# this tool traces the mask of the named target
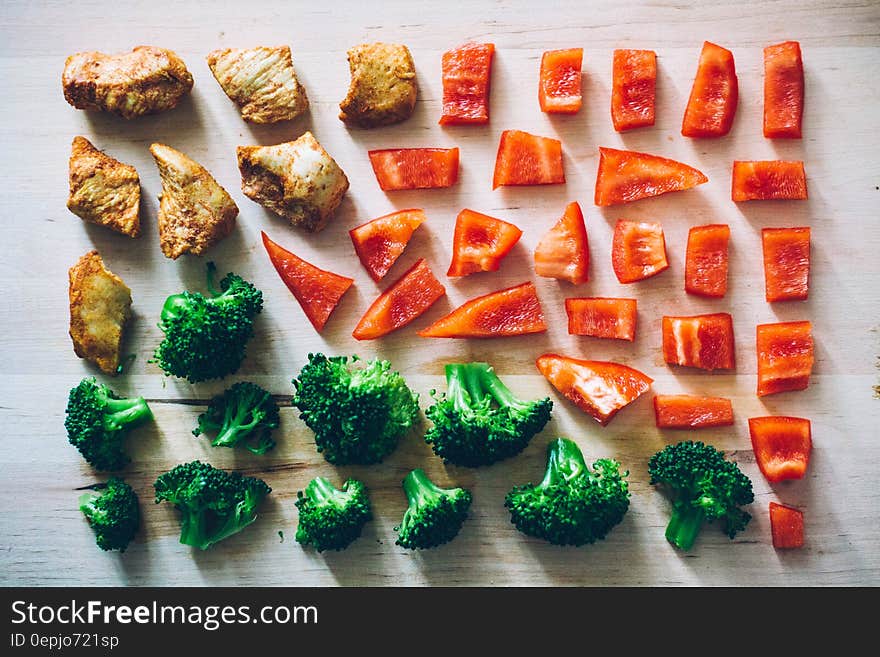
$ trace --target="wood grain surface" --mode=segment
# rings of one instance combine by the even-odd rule
[[[880,114],[876,64],[880,55],[880,5],[871,0],[832,2],[418,2],[44,2],[6,2],[0,12],[0,77],[5,81],[0,123],[4,184],[0,194],[2,363],[0,383],[0,585],[72,585],[872,585],[880,585],[880,485],[880,400],[876,399],[880,292]],[[277,449],[263,457],[210,446],[190,434],[207,398],[238,378],[251,379],[283,397],[292,394],[291,379],[312,351],[386,357],[402,371],[427,407],[430,388],[443,388],[443,363],[467,359],[488,360],[521,396],[552,395],[556,403],[553,421],[521,456],[484,470],[445,467],[414,432],[385,463],[371,467],[332,468],[315,451],[311,433],[286,404]],[[160,252],[156,227],[158,176],[147,147],[163,141],[201,162],[232,195],[241,209],[236,231],[209,254],[222,271],[236,271],[264,290],[266,305],[241,373],[222,382],[194,386],[164,377],[148,360],[161,336],[156,323],[165,296],[202,283],[205,259],[166,260]],[[142,497],[143,530],[126,554],[100,553],[77,507],[78,488],[100,480],[65,439],[63,416],[68,389],[95,370],[75,357],[68,335],[67,269],[91,247],[132,287],[135,313],[126,347],[137,359],[110,384],[121,393],[146,395],[157,420],[129,439],[133,462],[124,474]],[[405,207],[424,207],[428,217],[388,280],[424,256],[437,274],[446,271],[455,215],[464,206],[514,222],[524,236],[498,272],[447,281],[448,296],[413,326],[378,341],[358,344],[349,334],[378,291],[354,255],[346,230],[371,218]],[[633,502],[624,522],[599,544],[576,549],[553,547],[516,533],[501,503],[510,486],[541,477],[547,441],[558,434],[575,438],[589,459],[612,455],[631,471]],[[754,521],[733,541],[707,526],[690,554],[676,553],[663,539],[669,503],[647,484],[646,461],[666,443],[696,436],[729,451],[755,483]],[[733,398],[736,426],[697,433],[656,430],[649,393],[603,428],[556,395],[534,367],[535,356],[547,351],[627,363],[654,377],[653,393],[687,391]],[[74,110],[62,98],[60,77],[66,55],[82,50],[122,51],[143,43],[174,49],[196,78],[193,92],[176,110],[131,121]],[[348,174],[352,188],[325,232],[306,236],[242,195],[235,146],[289,141],[309,128]],[[160,472],[195,457],[262,477],[275,489],[254,526],[202,554],[179,544],[176,511],[152,503],[152,483]],[[308,115],[288,125],[246,125],[211,75],[204,58],[214,48],[288,44],[312,105]],[[367,131],[346,128],[336,117],[348,85],[347,48],[374,40],[405,43],[414,54],[420,92],[414,116],[400,125]],[[65,208],[69,146],[76,134],[139,169],[143,191],[143,236],[136,241],[81,222]],[[377,519],[348,551],[323,556],[294,542],[296,491],[317,475],[362,478],[372,490]],[[420,339],[414,332],[472,296],[534,279],[551,328],[544,336],[479,341]],[[697,190],[602,210],[591,204],[599,145],[658,153],[695,165],[711,179]],[[456,541],[432,551],[414,554],[395,546],[393,528],[406,506],[399,482],[412,467],[423,467],[440,481],[473,489],[473,512]],[[735,52],[741,98],[732,133],[721,140],[688,140],[679,135],[681,119],[703,40],[712,40]],[[490,126],[440,129],[440,53],[469,39],[495,42]],[[666,367],[660,351],[660,316],[719,311],[734,314],[737,372],[713,374]],[[817,358],[809,389],[757,399],[755,324],[801,318],[813,321]],[[806,72],[804,140],[773,141],[762,138],[762,47],[788,39],[801,41]],[[258,239],[260,230],[311,262],[357,279],[321,335],[316,334],[272,268]],[[806,479],[772,486],[762,478],[751,451],[746,419],[770,413],[811,418],[815,452]],[[460,146],[461,182],[447,190],[382,193],[365,154],[371,147]],[[612,50],[619,47],[650,48],[658,52],[657,125],[623,135],[613,132],[609,112]],[[491,190],[492,167],[501,130],[513,128],[563,139],[566,185]],[[809,301],[768,305],[764,300],[760,231],[764,226],[812,227],[812,278]],[[592,258],[590,282],[578,288],[533,276],[532,248],[572,199],[585,211]],[[627,286],[618,284],[609,264],[612,226],[620,218],[660,220],[665,230],[671,267],[655,279]],[[730,289],[723,300],[702,300],[683,293],[684,253],[689,226],[725,222],[731,225]],[[809,202],[731,203],[730,174],[733,159],[803,159],[809,180]],[[634,345],[567,335],[563,305],[565,296],[633,296],[639,300],[639,327]],[[584,108],[574,117],[547,117],[537,107],[537,74],[544,49],[584,47]],[[806,547],[779,553],[771,545],[767,506],[776,499],[805,511]]]

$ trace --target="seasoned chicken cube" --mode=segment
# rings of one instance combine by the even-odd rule
[[[322,147],[309,131],[296,140],[272,146],[241,146],[237,149],[238,163],[242,178],[242,190],[246,196],[311,233],[321,230],[337,208],[349,187],[349,182],[344,172]]]
[[[247,49],[227,49],[212,51],[206,59],[214,76],[228,97],[239,106],[244,120],[255,123],[262,124],[294,119],[305,112],[309,105],[305,90],[297,79],[293,65],[291,51],[288,46],[274,47],[259,47]]]
[[[417,91],[415,68],[411,53],[405,45],[378,43],[358,45],[348,51],[351,81],[347,97],[340,104],[340,119],[347,124],[368,128],[398,123],[410,117],[415,106]]]
[[[184,253],[201,255],[233,230],[239,210],[232,198],[204,167],[178,151],[163,144],[155,143],[149,147],[158,167],[162,185],[162,192],[158,217],[160,244],[164,255],[174,260]]]
[[[126,324],[130,317],[131,291],[121,279],[106,268],[98,252],[94,250],[83,255],[69,271],[70,334],[76,355],[94,363],[106,374],[116,374],[119,365],[121,345]]]
[[[134,167],[118,161],[99,150],[84,137],[78,136],[73,140],[69,165],[69,184],[70,190],[67,207],[80,218],[134,238],[140,235],[139,209],[140,201],[140,186],[138,173]]]
[[[113,113],[128,119],[142,115],[155,113],[174,108],[183,96],[190,92],[194,81],[182,60],[171,50],[149,46],[138,46],[130,52],[110,55],[95,51],[77,53],[67,58],[62,77],[64,96],[68,103],[78,109],[97,110]]]

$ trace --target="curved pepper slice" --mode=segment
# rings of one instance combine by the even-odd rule
[[[811,436],[811,424],[808,419],[785,416],[766,416],[749,419],[749,428],[752,445],[758,466],[769,483],[792,479],[803,479],[808,465],[812,447]]]
[[[600,147],[600,155],[595,190],[594,201],[597,206],[608,206],[630,202],[671,192],[686,190],[707,182],[708,178],[699,170],[677,161],[651,154]]]
[[[424,259],[419,259],[414,265],[377,298],[361,318],[352,334],[357,340],[366,340],[378,338],[407,325],[424,313],[438,300],[444,296],[446,292],[444,287],[433,274]]]
[[[443,91],[441,125],[484,124],[489,122],[489,96],[491,73],[491,67],[494,51],[494,43],[469,43],[444,53],[441,62]]]
[[[765,297],[768,302],[791,300],[807,300],[810,265],[810,227],[796,227],[794,228],[763,228],[762,233],[763,256],[765,279]]]
[[[459,148],[415,148],[372,150],[368,151],[370,162],[380,187],[384,191],[391,191],[450,187],[457,182],[459,166]]]
[[[625,298],[565,298],[565,307],[568,318],[568,334],[634,341],[637,318],[637,300]]]
[[[630,221],[621,219],[616,223],[612,243],[612,266],[620,283],[633,283],[656,275],[667,269],[669,265],[667,258],[663,231],[660,223]]]
[[[570,49],[556,50],[544,52],[541,61],[539,81],[539,102],[541,110],[546,113],[575,114],[581,109],[582,103],[581,80],[582,76],[581,72],[583,53],[583,48],[574,48]]]
[[[655,395],[654,400],[655,421],[657,428],[692,429],[734,425],[732,401],[725,398],[688,395]]]
[[[514,225],[499,219],[464,208],[457,216],[453,240],[452,259],[446,275],[452,277],[463,276],[482,271],[497,271],[504,257],[511,251],[522,235],[522,231]]]
[[[543,277],[565,280],[577,286],[589,281],[589,243],[583,215],[578,202],[571,202],[566,208],[563,215],[557,222],[540,240],[535,250],[534,257],[536,274]]]
[[[549,382],[565,397],[605,427],[621,409],[635,400],[650,388],[653,379],[633,368],[614,362],[581,360],[551,353],[540,356],[536,362],[537,367]]]
[[[496,158],[493,180],[493,190],[502,185],[519,186],[529,185],[560,184],[565,183],[561,141],[556,139],[537,136],[523,131],[515,130],[507,130],[502,133]]]
[[[533,283],[529,282],[517,286],[497,291],[468,301],[418,334],[423,337],[442,338],[481,338],[504,337],[546,332],[547,328],[542,309]]]
[[[727,288],[728,266],[728,249],[730,229],[725,223],[691,227],[689,231],[686,252],[685,277],[685,289],[687,293],[700,296],[720,298],[725,296]]]
[[[791,138],[798,139],[802,137],[802,119],[804,103],[804,73],[800,46],[797,41],[789,41],[764,48],[764,94],[763,135],[768,138]]]
[[[683,317],[663,316],[662,321],[662,346],[665,363],[676,365],[699,368],[707,370],[735,368],[735,348],[732,317],[727,312]]]
[[[267,252],[278,274],[300,304],[307,317],[317,331],[321,332],[329,317],[345,293],[355,280],[319,268],[303,260],[271,240],[263,231],[262,239]]]
[[[763,396],[788,391],[802,390],[808,387],[814,361],[814,345],[809,320],[758,325],[756,329],[757,373],[757,396]]]
[[[729,50],[707,41],[703,44],[696,76],[693,84],[683,120],[681,135],[688,137],[720,137],[726,135],[731,129],[738,103],[738,83],[733,55]]]
[[[611,99],[611,112],[614,129],[618,132],[655,125],[655,92],[657,72],[656,53],[650,50],[619,49],[613,52],[613,83]]]
[[[374,281],[379,281],[384,277],[405,249],[414,232],[426,219],[424,211],[420,209],[406,209],[383,216],[351,229],[349,233],[359,259]]]
[[[775,549],[790,549],[803,547],[804,541],[804,519],[802,511],[788,506],[770,502],[769,507],[772,541]]]
[[[732,179],[732,201],[737,202],[756,200],[807,200],[808,194],[804,165],[802,161],[734,161]]]

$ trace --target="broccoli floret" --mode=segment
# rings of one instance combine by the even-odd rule
[[[436,403],[427,409],[426,415],[435,425],[425,434],[425,441],[432,446],[434,452],[446,462],[458,465],[474,467],[489,465],[520,453],[529,443],[533,436],[542,430],[551,417],[552,401],[548,398],[532,401],[524,401],[516,398],[498,377],[493,368],[486,363],[446,364],[447,393],[436,399]]]
[[[444,489],[439,487],[431,481],[423,470],[415,469],[408,474],[402,483],[408,502],[408,507],[399,526],[394,528],[398,533],[396,544],[409,549],[428,549],[447,543],[457,536],[468,513],[472,500],[471,492],[463,488]]]
[[[342,550],[346,548],[359,537],[365,524],[372,519],[371,505],[364,483],[354,479],[348,479],[340,490],[335,488],[326,478],[318,476],[307,485],[305,491],[297,492],[297,500],[295,504],[299,512],[299,522],[295,538],[302,545],[312,545],[319,552],[326,550]]]
[[[323,454],[327,461],[337,465],[378,463],[396,449],[400,439],[416,422],[419,416],[418,397],[409,389],[400,373],[392,370],[389,362],[385,360],[362,361],[356,356],[349,358],[345,356],[327,357],[322,354],[309,354],[309,361],[292,382],[295,388],[293,403],[300,411],[300,417],[315,434],[316,450]]]
[[[246,346],[253,333],[253,320],[262,310],[263,303],[262,292],[253,285],[236,274],[228,273],[220,283],[220,293],[215,290],[213,280],[216,269],[213,263],[208,263],[208,288],[210,296],[188,291],[167,297],[162,310],[159,327],[164,333],[164,338],[154,353],[153,360],[167,374],[185,378],[192,382],[221,378],[238,370],[245,356]]]
[[[247,477],[235,472],[228,472],[198,461],[179,465],[158,477],[154,484],[156,504],[165,501],[172,502],[181,513],[181,528],[180,543],[204,550],[242,530],[257,519],[256,510],[263,499],[271,492],[271,488],[259,478]]]
[[[548,445],[547,467],[543,480],[537,485],[528,484],[514,487],[506,496],[505,505],[510,511],[512,523],[524,534],[545,540],[552,544],[580,546],[604,539],[609,532],[622,521],[629,507],[628,472],[621,472],[619,463],[612,459],[600,459],[594,462],[591,471],[586,464],[583,454],[574,441],[560,437]]]
[[[238,382],[211,400],[206,412],[199,416],[198,425],[193,431],[193,435],[198,436],[204,433],[217,433],[216,437],[211,441],[212,446],[234,447],[240,444],[255,454],[264,454],[276,445],[271,432],[279,426],[279,409],[277,403],[266,390],[255,384],[248,382]]]
[[[96,470],[109,471],[122,469],[131,460],[124,449],[124,439],[130,429],[154,417],[144,398],[120,398],[109,388],[92,377],[85,378],[69,392],[65,423],[69,441]]]
[[[705,521],[721,520],[723,530],[731,539],[748,524],[751,518],[750,514],[740,509],[741,505],[750,504],[754,499],[751,481],[733,461],[726,460],[724,454],[712,446],[701,442],[686,441],[666,447],[652,456],[649,462],[650,485],[659,484],[669,492],[673,500],[672,516],[666,530],[666,538],[673,545],[682,550],[690,550]]]
[[[100,549],[124,552],[138,531],[140,524],[140,512],[137,495],[131,487],[120,478],[112,477],[104,484],[94,485],[91,491],[82,495],[79,499],[79,507],[95,534],[96,543]]]

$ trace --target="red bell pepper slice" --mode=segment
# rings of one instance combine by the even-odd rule
[[[544,52],[541,61],[539,83],[539,102],[541,110],[546,113],[575,114],[581,109],[582,103],[581,80],[582,76],[581,72],[583,53],[583,48],[574,48],[570,49],[556,50]]]
[[[556,139],[537,136],[518,130],[507,130],[502,133],[496,158],[493,180],[493,189],[503,185],[516,186],[553,184],[561,184],[565,183],[561,141]]]
[[[764,49],[764,98],[763,131],[765,138],[787,138],[800,139],[802,135],[802,119],[804,104],[804,73],[800,45],[795,40],[769,46]]]
[[[756,200],[806,200],[808,195],[804,165],[802,161],[734,161],[732,180],[732,201],[737,202]]]
[[[738,85],[733,54],[728,50],[708,41],[703,44],[696,76],[693,84],[683,120],[681,134],[687,137],[720,137],[728,134],[732,126],[738,103]]]
[[[804,519],[802,511],[788,506],[770,502],[769,507],[772,541],[775,549],[790,549],[801,548],[804,544]]]
[[[707,182],[708,178],[700,171],[683,163],[651,154],[600,147],[600,155],[595,190],[594,201],[597,206],[608,206],[630,202],[671,192],[686,190]]]
[[[426,219],[424,211],[420,209],[406,209],[383,216],[351,229],[349,233],[359,259],[374,281],[379,281],[385,276],[406,247],[414,232]]]
[[[352,334],[358,340],[368,340],[378,338],[407,325],[424,313],[438,300],[446,294],[445,288],[435,277],[424,259],[420,259],[374,301],[358,323]]]
[[[681,395],[655,395],[654,400],[655,421],[657,428],[682,429],[693,429],[734,425],[732,401],[725,398],[690,395]]]
[[[565,298],[565,307],[568,318],[568,334],[634,341],[637,318],[637,299],[619,298]]]
[[[756,329],[757,373],[757,396],[763,396],[788,391],[804,390],[808,387],[814,361],[814,347],[810,321],[796,321],[759,325]]]
[[[773,483],[785,480],[803,478],[808,465],[812,448],[811,435],[811,423],[808,419],[784,416],[766,416],[749,419],[749,431],[756,460],[760,470],[768,481]]]
[[[550,353],[539,357],[536,362],[537,367],[547,380],[566,398],[595,419],[603,426],[607,425],[621,409],[634,401],[648,390],[653,380],[642,372],[622,364],[613,362],[581,360]]]
[[[630,221],[622,219],[616,223],[612,243],[612,266],[620,283],[633,283],[656,275],[667,269],[669,265],[667,258],[663,231],[660,223]]]
[[[481,338],[504,337],[546,332],[547,328],[543,312],[533,283],[529,282],[487,294],[468,301],[418,334],[423,337],[442,338]]]
[[[464,208],[458,215],[454,232],[451,263],[446,275],[452,277],[463,276],[482,271],[497,271],[504,257],[511,251],[522,235],[522,231],[514,225],[499,219]]]
[[[494,43],[469,43],[444,53],[441,61],[443,91],[441,125],[485,124],[489,122],[489,97],[492,61],[494,53]]]
[[[572,202],[566,207],[563,215],[557,222],[540,240],[535,250],[534,257],[536,274],[543,277],[565,280],[577,286],[589,281],[589,243],[583,215],[578,202]]]
[[[368,151],[370,162],[380,187],[384,191],[391,191],[450,187],[457,182],[459,166],[459,148],[413,148],[372,150]]]
[[[354,282],[354,279],[323,270],[303,260],[271,240],[263,231],[262,240],[272,263],[279,275],[301,306],[307,317],[317,331],[321,332],[329,317],[338,304],[342,297]]]
[[[655,92],[657,72],[656,53],[650,50],[619,49],[613,52],[613,82],[611,100],[611,113],[614,129],[618,132],[655,125]]]
[[[735,369],[735,347],[732,316],[726,312],[685,317],[663,316],[662,321],[662,344],[664,360],[669,364],[710,370],[719,369]]]
[[[728,248],[730,233],[729,226],[724,223],[692,227],[689,232],[686,250],[685,279],[685,289],[687,293],[700,296],[720,298],[725,296],[727,288],[728,266]]]
[[[791,300],[805,300],[808,296],[810,261],[810,227],[796,227],[794,228],[763,228],[762,233],[763,255],[765,279],[765,297],[768,302]]]

